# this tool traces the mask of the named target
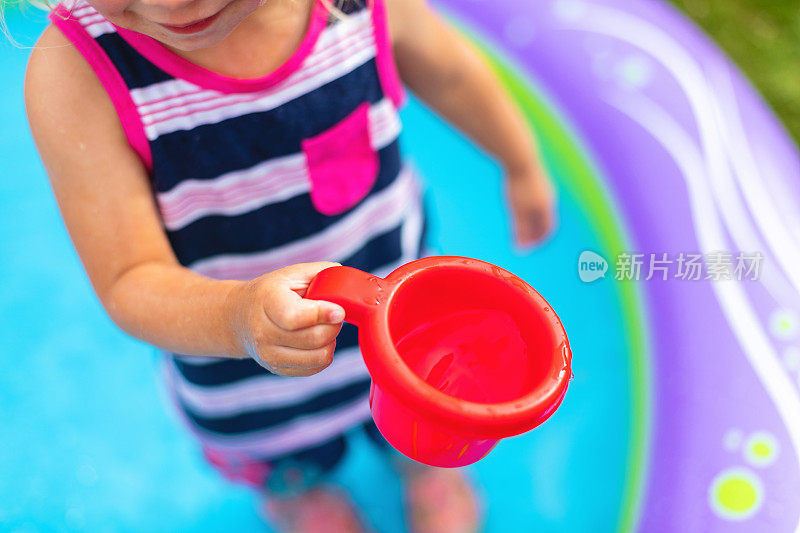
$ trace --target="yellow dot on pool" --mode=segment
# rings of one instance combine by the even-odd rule
[[[778,309],[773,312],[770,319],[772,332],[777,338],[789,340],[797,337],[800,330],[800,318],[794,310],[786,309]]]
[[[724,518],[735,520],[740,520],[748,518],[754,514],[760,506],[763,498],[763,491],[760,480],[748,470],[736,468],[726,471],[717,476],[712,484],[710,495],[710,502],[717,514]]]
[[[722,482],[718,488],[717,495],[720,504],[725,508],[731,511],[738,512],[746,511],[753,507],[757,500],[757,493],[755,488],[748,480],[739,478],[731,478]]]
[[[759,431],[750,435],[746,443],[744,450],[745,459],[752,465],[758,467],[767,467],[773,464],[777,460],[779,448],[779,444],[774,435],[765,431]]]
[[[767,458],[771,453],[771,449],[766,443],[760,442],[754,445],[752,449],[753,454],[757,456]]]

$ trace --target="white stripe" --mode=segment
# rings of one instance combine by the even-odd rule
[[[174,91],[171,95],[168,91],[156,98],[152,98],[148,104],[141,105],[137,103],[137,108],[141,117],[148,115],[167,108],[182,106],[201,100],[209,101],[213,98],[224,94],[210,89],[200,91],[199,87],[179,79],[173,79],[167,81],[158,83],[147,87],[149,94],[154,95],[160,90],[166,89]],[[137,91],[142,89],[135,89],[130,92]],[[136,96],[141,99],[141,94]],[[183,89],[180,93],[176,91]]]
[[[113,25],[106,21],[103,22],[89,25],[85,27],[86,31],[94,38],[96,38],[102,35],[117,32]]]
[[[419,253],[420,243],[424,222],[424,217],[423,206],[421,202],[417,202],[412,207],[407,216],[401,231],[401,248],[408,262],[416,258]],[[385,278],[385,275],[380,276]]]
[[[353,427],[370,419],[370,409],[367,393],[352,402],[316,414],[300,417],[282,426],[249,433],[245,435],[220,435],[200,428],[188,419],[184,420],[202,442],[217,450],[237,452],[267,458],[302,449],[306,449],[340,435]]]
[[[107,20],[103,16],[96,12],[91,13],[87,13],[78,17],[79,22],[84,26],[86,26],[97,22],[101,22]]]
[[[160,82],[141,88],[132,89],[130,92],[132,100],[138,106],[147,106],[151,102],[158,101],[167,98],[172,98],[179,97],[185,94],[198,91],[201,87],[179,78],[175,78],[166,81]],[[207,90],[203,92],[210,93],[216,93],[216,91]]]
[[[73,9],[69,11],[71,16],[77,18],[81,18],[93,13],[96,14],[97,12],[93,7],[89,6],[84,6],[84,7]],[[65,7],[66,9],[66,4]]]
[[[157,195],[165,227],[174,232],[203,217],[214,214],[231,216],[241,214],[309,192],[310,188],[305,154],[297,154],[261,163],[247,170],[232,172],[211,180],[185,180],[168,192]]]
[[[212,215],[240,215],[309,192],[311,188],[306,156],[300,153],[267,161],[245,170],[231,172],[210,180],[188,180],[181,182],[170,191],[156,194],[165,227],[172,231],[178,230],[205,216]],[[373,149],[380,150],[396,140],[401,130],[399,117],[392,102],[385,99],[369,109],[369,133]]]
[[[273,271],[288,265],[304,262],[343,260],[362,246],[371,237],[396,226],[400,223],[408,209],[418,200],[419,186],[415,175],[405,167],[394,183],[384,190],[367,199],[346,218],[318,233],[301,241],[296,241],[268,251],[252,254],[234,254],[217,256],[198,261],[191,265],[191,269],[203,275],[218,279],[252,279],[266,272]]]
[[[90,6],[83,0],[65,0],[61,3],[67,11],[75,11],[83,9]]]
[[[748,207],[762,234],[770,245],[770,251],[775,250],[782,265],[792,281],[794,288],[788,286],[780,272],[773,269],[768,269],[763,273],[777,276],[783,285],[772,293],[780,301],[791,295],[794,306],[800,302],[800,272],[795,261],[800,262],[800,250],[787,226],[782,219],[780,212],[775,206],[764,186],[767,180],[756,161],[745,135],[730,75],[717,75],[713,86],[706,85],[709,99],[719,125],[719,133],[726,141],[724,147],[735,168],[734,174]],[[721,101],[713,95],[720,93],[727,93],[731,105],[723,110]],[[749,250],[763,250],[763,248],[750,247]],[[737,218],[744,218],[736,212]]]
[[[355,347],[337,353],[332,364],[322,372],[310,377],[298,378],[286,378],[265,373],[248,379],[225,385],[212,387],[197,386],[184,379],[173,366],[175,390],[177,397],[193,412],[205,417],[218,418],[235,416],[248,411],[278,408],[297,404],[324,393],[344,387],[369,377],[359,349]]]
[[[182,363],[193,366],[204,366],[228,360],[228,358],[197,356],[190,356],[175,354],[173,357]],[[167,352],[163,352],[163,355],[168,358],[174,355]]]
[[[314,53],[327,48],[338,41],[346,40],[350,35],[360,32],[364,28],[372,29],[371,11],[365,9],[353,15],[351,15],[324,30],[320,35],[314,47]]]
[[[372,148],[377,151],[387,146],[396,140],[400,135],[402,128],[401,120],[393,102],[386,98],[371,107],[369,111],[370,125],[370,135]]]
[[[177,402],[172,364],[168,358],[162,358],[162,369],[166,384],[165,391],[169,396],[175,408],[175,412],[187,427],[201,442],[216,450],[251,454],[264,459],[297,450],[305,449],[340,435],[353,427],[370,419],[368,393],[350,402],[340,405],[317,414],[311,414],[297,418],[284,425],[241,435],[226,435],[212,432],[198,426],[191,420]]]

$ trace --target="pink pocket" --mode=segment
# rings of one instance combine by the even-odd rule
[[[377,178],[379,165],[377,153],[372,147],[370,139],[369,118],[370,104],[364,103],[340,123],[320,134],[302,142],[302,149],[306,157],[311,184],[311,199],[314,206],[321,213],[329,216],[338,215],[359,203],[371,190]]]

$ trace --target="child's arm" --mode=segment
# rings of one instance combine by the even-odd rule
[[[251,356],[272,371],[286,375],[310,375],[328,366],[345,311],[335,304],[301,299],[306,287],[316,273],[334,263],[315,263],[288,267],[249,282],[215,281],[196,274],[178,264],[163,230],[145,169],[127,142],[113,105],[90,67],[57,29],[48,28],[31,56],[26,81],[26,103],[31,127],[65,222],[95,291],[111,318],[127,333],[167,350],[187,355],[242,357]]]
[[[523,245],[530,244],[544,237],[552,227],[554,197],[553,188],[538,158],[535,141],[526,125],[520,112],[499,83],[488,65],[468,43],[443,22],[428,6],[425,0],[387,0],[389,21],[398,69],[402,79],[412,91],[455,126],[500,160],[507,174],[508,195],[513,214],[518,242]]]

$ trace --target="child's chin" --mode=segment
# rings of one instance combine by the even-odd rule
[[[191,52],[215,46],[225,39],[230,32],[215,32],[212,34],[201,34],[182,37],[173,37],[173,36],[158,38],[162,43],[174,49],[185,52]]]

